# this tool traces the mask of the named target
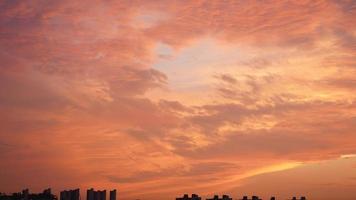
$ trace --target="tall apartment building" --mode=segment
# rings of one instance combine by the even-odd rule
[[[80,193],[79,189],[74,189],[76,190],[67,190],[69,191],[65,190],[60,192],[60,200],[80,200]]]

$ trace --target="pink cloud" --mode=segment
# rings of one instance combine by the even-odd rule
[[[286,2],[232,1],[89,1],[38,2],[34,1],[3,1],[0,5],[0,159],[7,162],[0,162],[0,185],[6,192],[15,191],[27,186],[39,190],[50,185],[59,190],[71,187],[118,187],[122,192],[123,199],[140,198],[173,198],[178,194],[188,192],[200,192],[205,195],[211,194],[212,190],[225,191],[243,184],[244,178],[270,172],[264,168],[282,166],[286,163],[306,163],[338,158],[342,155],[355,153],[355,134],[354,55],[354,15],[353,2],[305,1]],[[190,63],[183,59],[176,63],[195,79],[193,83],[206,84],[207,92],[192,88],[193,98],[204,101],[188,102],[184,93],[169,87],[171,76],[155,68],[159,56],[155,50],[158,44],[166,44],[173,49],[166,62],[174,60],[181,50],[205,37],[213,39],[218,46],[237,45],[236,57],[231,53],[231,62],[202,63],[196,59],[199,70],[190,69]],[[339,192],[347,186],[339,185]],[[150,96],[151,91],[160,91]]]

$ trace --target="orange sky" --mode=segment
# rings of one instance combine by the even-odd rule
[[[314,200],[356,200],[356,58],[356,2],[351,0],[337,1],[282,1],[196,0],[192,1],[154,0],[101,1],[97,0],[74,1],[70,0],[52,1],[32,0],[26,1],[2,0],[0,7],[0,192],[16,192],[28,186],[34,193],[51,186],[55,192],[78,187],[84,192],[86,188],[108,189],[117,188],[119,199],[154,199],[171,200],[184,193],[198,193],[204,197],[216,194],[230,193],[235,198],[248,194],[257,194],[263,197],[274,195],[282,199],[296,195],[305,195]]]

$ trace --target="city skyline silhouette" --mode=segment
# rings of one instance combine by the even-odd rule
[[[10,194],[0,193],[0,200],[81,200],[80,190],[79,188],[75,189],[65,190],[59,192],[59,197],[52,193],[51,188],[47,188],[41,193],[29,193],[29,189],[25,189],[20,192]],[[106,194],[106,190],[94,190],[94,187],[86,190],[86,200],[116,200],[117,194],[117,190],[115,189],[109,191],[109,197],[107,198]],[[187,194],[185,194],[181,197],[177,197],[176,200],[200,200],[203,198],[197,194],[193,194],[190,196]],[[206,198],[206,200],[234,200],[229,195],[223,194],[220,199],[219,195],[215,195],[211,198]],[[263,200],[257,196],[252,195],[250,199],[247,195],[238,200]],[[302,196],[298,199],[298,198],[294,196],[289,200],[306,200],[306,197]],[[276,197],[272,196],[269,200],[276,200]]]

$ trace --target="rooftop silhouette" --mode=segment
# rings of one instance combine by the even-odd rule
[[[25,189],[20,192],[9,195],[0,192],[0,200],[58,200],[56,195],[51,193],[51,188],[47,188],[41,193],[35,194],[37,193],[29,193],[29,189]],[[81,200],[80,195],[80,189],[79,188],[72,190],[65,190],[60,192],[60,196],[59,200]],[[106,200],[106,190],[95,190],[92,188],[87,190],[87,200]],[[192,194],[190,198],[188,194],[185,194],[181,197],[177,197],[176,200],[203,200],[198,194]],[[214,195],[212,198],[208,198],[205,200],[234,200],[228,195],[223,194],[220,198],[218,195]],[[109,195],[110,195],[108,200],[116,200],[117,190],[116,189],[109,191]],[[243,196],[243,198],[237,200],[263,200],[257,196],[253,196],[250,198],[247,196]],[[305,196],[302,196],[298,199],[297,197],[293,197],[288,200],[307,200]],[[278,200],[274,197],[271,197],[270,200]]]
[[[87,190],[87,200],[106,200],[106,190],[101,190],[103,191],[98,190],[96,191],[92,188]],[[111,192],[110,190],[110,195],[109,200],[116,200],[116,190],[112,190]]]
[[[249,199],[248,196],[243,196],[243,198],[241,200],[263,200],[261,199],[257,196],[253,196],[251,197],[253,198]]]
[[[80,193],[79,189],[76,189],[72,190],[67,190],[69,191],[65,190],[60,192],[60,200],[79,200],[80,198]]]
[[[28,189],[24,189],[22,192],[14,193],[10,195],[5,194],[0,192],[0,200],[58,200],[56,195],[53,195],[50,188],[46,189],[41,193],[35,194],[30,194]],[[77,189],[71,190],[65,190],[60,192],[60,196],[59,200],[80,200],[80,190],[78,187]],[[106,200],[106,190],[100,191],[101,190],[96,191],[92,188],[88,190],[87,191],[87,200]],[[116,196],[117,192],[115,188],[114,190],[110,191],[110,195],[109,200],[116,200]]]
[[[293,197],[292,200],[306,200],[306,197],[302,196],[302,197],[299,198],[301,199],[297,199],[297,197]]]
[[[214,195],[214,197],[212,198],[208,198],[205,200],[232,200],[232,198],[231,198],[227,195],[223,195],[222,198],[218,198],[220,197],[218,195]]]
[[[201,200],[201,196],[200,198],[197,194],[192,194],[191,198],[190,196],[189,198],[188,194],[184,194],[183,197],[179,197],[175,199],[178,200]]]
[[[7,195],[3,193],[0,193],[0,200],[57,200],[57,197],[51,193],[51,189],[49,188],[47,189],[46,189],[41,193],[29,193],[29,189],[25,189],[21,192],[15,193],[10,194],[12,195]]]

